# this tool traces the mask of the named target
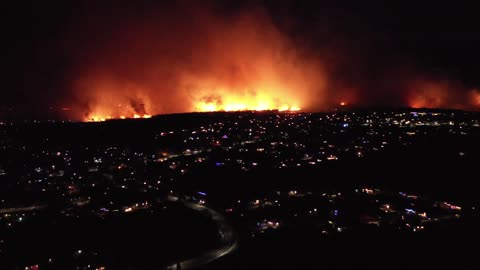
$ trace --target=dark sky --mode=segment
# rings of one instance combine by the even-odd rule
[[[171,32],[186,28],[176,28],[206,6],[217,17],[225,18],[260,9],[289,42],[321,60],[328,74],[329,81],[335,81],[329,87],[354,89],[357,102],[366,106],[397,105],[407,105],[403,94],[409,81],[417,79],[444,82],[459,95],[480,88],[480,79],[477,74],[480,69],[480,44],[479,25],[475,5],[460,1],[368,1],[279,1],[275,0],[255,1],[219,1],[194,0],[188,1],[16,1],[2,6],[3,54],[2,59],[4,82],[0,95],[1,113],[12,109],[18,118],[58,113],[59,108],[76,106],[79,101],[72,84],[85,69],[94,65],[104,68],[115,62],[101,58],[112,59],[107,44],[113,29],[124,29],[126,33],[140,29],[153,29],[173,20]],[[137,26],[139,21],[146,27]],[[174,18],[165,20],[161,17]]]

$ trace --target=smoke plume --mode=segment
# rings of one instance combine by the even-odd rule
[[[77,102],[76,109],[80,117],[86,118],[98,116],[119,117],[123,115],[169,113],[214,110],[270,109],[307,108],[320,105],[325,94],[326,76],[319,58],[309,58],[303,48],[296,47],[286,35],[278,30],[263,9],[256,9],[233,13],[228,16],[216,14],[211,8],[189,6],[184,8],[166,6],[161,15],[153,14],[131,15],[115,19],[109,18],[109,24],[98,29],[98,36],[89,32],[80,47],[85,49],[80,54],[74,76],[73,87]]]
[[[70,73],[72,95],[66,102],[72,104],[71,117],[79,120],[127,117],[182,112],[227,110],[298,109],[313,111],[327,110],[341,103],[362,106],[388,105],[417,107],[476,108],[480,106],[478,90],[466,90],[462,84],[443,78],[434,78],[423,72],[407,61],[393,57],[380,61],[380,56],[388,54],[377,48],[384,48],[385,44],[369,36],[354,41],[351,36],[342,36],[335,27],[328,27],[328,20],[316,22],[310,31],[295,31],[302,28],[287,16],[279,24],[265,8],[254,5],[240,7],[217,6],[210,1],[177,2],[142,6],[135,9],[118,7],[114,9],[100,4],[88,8],[73,18],[66,28],[68,33],[63,45],[71,50],[73,57]]]

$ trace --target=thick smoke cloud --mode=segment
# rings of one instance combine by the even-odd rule
[[[245,11],[235,11],[228,15],[220,14],[210,7],[163,6],[163,10],[135,15],[115,14],[119,17],[108,18],[108,25],[99,27],[98,34],[82,33],[87,38],[81,41],[81,51],[74,54],[82,56],[77,59],[72,85],[77,104],[73,107],[79,118],[93,114],[117,116],[124,114],[153,114],[198,111],[202,104],[216,105],[223,109],[222,105],[246,104],[250,103],[267,108],[277,108],[283,105],[311,108],[322,106],[327,82],[320,58],[308,56],[303,48],[297,46],[283,33],[277,29],[264,9],[256,8]],[[95,23],[103,20],[94,16]]]
[[[388,44],[371,32],[365,31],[355,40],[356,34],[345,34],[330,25],[331,17],[314,22],[307,31],[297,31],[303,27],[289,13],[274,16],[265,7],[254,4],[238,7],[232,7],[209,1],[175,1],[171,3],[141,5],[132,10],[131,6],[88,5],[74,16],[65,28],[65,37],[62,45],[72,56],[69,74],[71,94],[64,102],[72,107],[69,117],[80,120],[97,115],[110,116],[154,114],[226,109],[245,109],[244,104],[255,104],[256,108],[278,108],[286,105],[313,111],[327,110],[343,102],[357,106],[392,106],[433,107],[475,109],[479,107],[478,92],[445,77],[428,74],[407,60],[396,55],[380,60],[383,56],[392,54]]]

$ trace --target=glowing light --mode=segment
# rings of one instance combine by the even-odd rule
[[[150,118],[153,116],[149,114],[138,115],[140,114],[134,114],[130,116],[121,115],[117,117],[108,116],[92,115],[88,117],[87,117],[85,121],[90,122],[102,122],[107,120],[116,119],[138,119],[142,118],[145,119]]]
[[[274,102],[275,98],[263,96],[259,97],[235,97],[226,95],[228,96],[222,97],[223,102],[219,101],[208,102],[204,101],[197,102],[195,106],[195,110],[201,112],[228,111],[226,112],[235,111],[264,111],[268,110],[289,111],[299,111],[300,107],[284,103]]]
[[[340,102],[340,106],[346,106],[348,104],[345,102]]]
[[[200,102],[196,107],[197,107],[197,110],[204,112],[208,112],[217,111],[217,107],[216,104],[212,103],[213,102],[208,103],[204,102]]]
[[[451,97],[450,93],[451,93],[452,86],[447,83],[439,81],[438,82],[426,81],[419,81],[414,84],[411,91],[409,99],[409,106],[416,109],[419,108],[439,108],[447,106],[450,107],[448,102]]]
[[[105,117],[95,115],[91,116],[86,120],[92,122],[98,122],[105,121],[108,119]]]
[[[409,208],[405,209],[406,212],[412,214],[416,214],[416,212],[412,209],[407,209]]]
[[[474,90],[474,92],[473,90],[471,94],[473,101],[473,105],[476,106],[480,106],[480,91],[476,90]]]

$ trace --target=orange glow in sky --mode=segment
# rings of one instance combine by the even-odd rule
[[[480,91],[475,91],[475,89],[472,93],[473,98],[473,102],[474,106],[480,106]]]
[[[448,103],[449,99],[449,87],[450,87],[447,83],[426,81],[419,81],[414,84],[414,89],[413,93],[410,97],[409,102],[409,106],[412,108],[439,108],[444,106]]]

